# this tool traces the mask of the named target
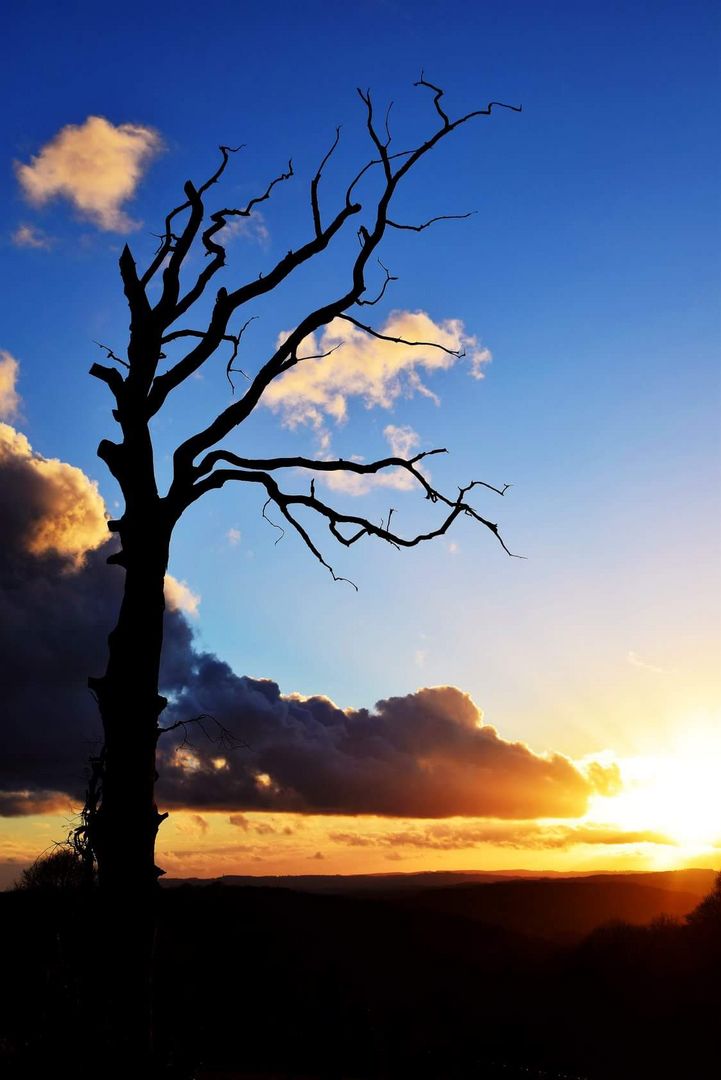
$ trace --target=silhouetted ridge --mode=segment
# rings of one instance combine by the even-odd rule
[[[580,940],[565,945],[477,919],[479,905],[506,901],[505,920],[520,919],[523,900],[529,928],[556,905],[581,908],[576,922],[604,911],[613,893],[647,903],[648,896],[685,897],[672,876],[665,891],[604,875],[591,879],[512,881],[361,896],[305,892],[276,886],[182,885],[160,892],[155,993],[161,1076],[181,1080],[216,1080],[241,1077],[376,1080],[403,1078],[442,1080],[582,1077],[586,1080],[698,1080],[716,1074],[721,955],[721,886],[695,908],[688,921],[663,918],[642,926],[608,922]],[[103,1039],[94,980],[94,933],[99,914],[94,893],[40,890],[0,894],[0,941],[5,973],[0,992],[0,1060],[8,1078],[57,1075],[63,1068],[73,1077],[97,1080],[97,1053]],[[440,910],[452,901],[460,910]]]

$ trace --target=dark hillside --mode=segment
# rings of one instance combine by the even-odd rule
[[[186,1080],[225,1076],[272,1080],[371,1080],[521,1077],[555,1080],[563,1075],[596,1080],[676,1080],[715,1075],[721,991],[718,976],[721,954],[720,906],[707,904],[691,924],[664,920],[640,927],[616,922],[566,946],[533,935],[542,920],[535,909],[540,903],[546,923],[579,925],[610,910],[614,884],[604,874],[597,883],[588,880],[507,882],[424,891],[388,899],[304,893],[275,887],[186,886],[161,891],[156,984],[159,1077]],[[103,1036],[97,1025],[97,910],[93,895],[25,893],[0,894],[0,943],[5,971],[0,993],[0,1061],[8,1078],[51,1076],[65,1071],[75,1078],[98,1078],[95,1066]],[[616,882],[635,915],[662,890]],[[525,906],[525,932],[485,922],[494,910],[519,923]],[[478,903],[485,904],[483,921],[477,918]],[[465,910],[439,910],[452,902]]]
[[[648,923],[661,916],[684,917],[697,905],[700,896],[687,892],[605,877],[580,879],[506,881],[481,885],[467,884],[425,891],[407,899],[416,907],[461,917],[537,937],[559,940],[579,939],[605,923],[618,920],[637,925]]]

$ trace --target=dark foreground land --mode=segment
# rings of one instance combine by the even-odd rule
[[[717,1076],[721,1011],[721,890],[712,871],[682,871],[678,873],[507,880],[482,875],[288,879],[182,884],[161,891],[155,986],[159,1076],[179,1078],[272,1078],[372,1080],[397,1077],[560,1078],[659,1080]],[[27,891],[0,894],[0,940],[4,971],[0,1009],[0,1070],[8,1077],[52,1076],[69,1068],[70,1076],[103,1076],[95,1023],[99,957],[94,946],[95,897],[75,891]]]

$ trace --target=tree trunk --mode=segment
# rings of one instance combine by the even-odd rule
[[[164,581],[168,556],[168,541],[148,539],[146,551],[137,559],[127,553],[128,562],[124,595],[117,625],[109,636],[109,658],[105,676],[90,681],[97,696],[104,729],[104,749],[102,801],[98,811],[94,841],[101,887],[112,892],[140,894],[153,892],[158,876],[154,861],[154,844],[160,820],[154,801],[155,761],[159,716],[167,703],[158,690],[164,607]]]
[[[99,943],[103,951],[106,1032],[102,1039],[108,1054],[108,1075],[122,1075],[124,1070],[142,1068],[152,1058],[152,976],[159,870],[155,865],[154,850],[157,832],[164,815],[158,813],[154,798],[158,718],[166,704],[158,688],[164,612],[164,580],[168,560],[169,532],[164,525],[145,521],[139,530],[131,530],[126,519],[121,530],[123,549],[119,560],[126,568],[125,590],[117,625],[109,636],[109,659],[104,677],[88,681],[97,698],[104,728],[104,746],[100,771],[100,801],[92,820],[90,840],[98,865],[101,928]]]

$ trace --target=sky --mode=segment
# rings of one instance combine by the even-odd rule
[[[276,542],[256,492],[213,493],[190,509],[173,539],[166,675],[176,709],[222,703],[240,733],[257,723],[253,762],[212,764],[224,755],[207,745],[185,766],[167,752],[165,799],[175,812],[159,836],[160,861],[174,874],[370,871],[528,866],[572,869],[721,863],[721,805],[712,790],[721,760],[721,473],[719,330],[719,15],[713,2],[439,4],[370,0],[359,10],[324,4],[209,3],[124,4],[121,11],[84,3],[27,3],[10,16],[1,93],[13,106],[2,114],[0,392],[3,428],[4,596],[8,715],[2,752],[14,763],[0,783],[4,879],[64,832],[78,788],[78,759],[96,736],[82,683],[112,622],[119,584],[104,571],[105,514],[117,514],[119,494],[94,451],[114,428],[107,389],[87,375],[103,341],[122,356],[129,323],[116,262],[125,241],[146,262],[186,179],[203,180],[217,165],[219,144],[238,145],[214,205],[245,204],[293,161],[294,176],[228,237],[227,285],[253,278],[312,235],[308,185],[340,124],[341,141],[322,179],[321,205],[329,216],[370,151],[357,87],[370,87],[400,149],[429,137],[438,120],[428,88],[413,86],[423,69],[453,118],[495,100],[524,107],[476,118],[439,146],[399,191],[397,220],[417,224],[439,214],[472,216],[386,236],[380,258],[397,279],[372,313],[377,328],[408,330],[465,350],[464,358],[380,343],[332,326],[320,345],[344,344],[325,364],[298,368],[301,381],[274,388],[231,444],[236,452],[383,457],[391,446],[450,451],[428,464],[434,484],[451,494],[472,479],[511,486],[503,497],[484,490],[473,504],[498,527],[515,560],[475,521],[461,520],[446,537],[406,552],[371,542],[340,550],[319,532],[326,559],[359,589],[334,581],[293,535]],[[257,371],[281,336],[343,280],[357,243],[352,229],[282,289],[249,308],[238,366]],[[225,358],[219,357],[168,403],[153,426],[161,485],[175,445],[230,401]],[[399,528],[424,529],[435,509],[392,477],[387,485],[325,493],[378,520],[394,507]],[[302,750],[291,768],[287,739]]]

